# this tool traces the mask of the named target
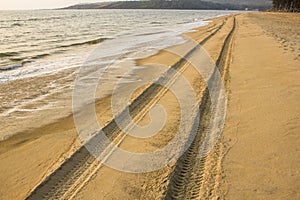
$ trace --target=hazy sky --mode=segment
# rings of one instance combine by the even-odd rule
[[[66,6],[81,3],[94,2],[109,1],[107,0],[0,0],[0,10],[5,10],[24,9],[35,9],[54,8],[62,7]]]

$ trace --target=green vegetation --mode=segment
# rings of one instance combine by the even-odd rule
[[[273,0],[273,8],[276,10],[286,11],[293,12],[299,12],[300,10],[300,0]]]
[[[247,0],[220,0],[220,3],[216,0],[143,0],[139,1],[135,0],[136,1],[129,1],[107,2],[103,3],[83,4],[74,5],[64,9],[206,9],[223,10],[227,9],[234,10],[243,10],[247,9],[252,10],[265,10],[271,8],[270,0],[260,0],[260,2],[253,0],[254,2]]]

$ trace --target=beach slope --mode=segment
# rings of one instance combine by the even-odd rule
[[[299,187],[300,141],[299,135],[300,129],[300,109],[299,105],[300,95],[300,34],[300,14],[270,13],[251,13],[237,16],[237,29],[235,35],[232,60],[230,67],[229,101],[226,124],[223,134],[223,142],[227,147],[227,153],[223,161],[224,189],[226,199],[300,199]]]
[[[98,162],[80,143],[71,114],[52,123],[35,127],[0,142],[0,181],[4,183],[0,190],[0,199],[41,199],[46,198],[65,199],[165,199],[176,197],[182,199],[300,199],[299,185],[300,140],[297,135],[300,131],[300,109],[299,105],[300,95],[300,14],[251,12],[214,19],[206,26],[184,35],[203,47],[220,69],[228,97],[228,104],[224,129],[214,149],[203,159],[196,156],[203,143],[202,137],[205,136],[206,124],[201,122],[197,130],[197,138],[182,157],[169,163],[164,168],[152,172],[138,173],[127,173],[113,169]],[[163,87],[153,84],[139,88],[131,97],[131,113],[135,122],[141,126],[151,123],[148,114],[151,107],[157,103],[163,106],[168,114],[165,126],[155,136],[145,140],[130,136],[117,128],[113,120],[110,95],[95,101],[95,108],[99,123],[106,127],[109,137],[117,146],[130,152],[141,153],[153,152],[164,147],[175,135],[179,125],[181,109],[175,95]],[[176,50],[194,57],[193,50],[187,48],[188,44],[183,44],[159,51],[156,55],[136,61],[137,66],[146,66],[155,63],[174,69],[184,76],[195,92],[197,102],[207,108],[208,103],[203,103],[203,99],[207,100],[206,83],[189,62],[172,52]],[[169,86],[179,81],[175,72],[163,76],[156,71],[158,77],[162,76]],[[154,75],[153,69],[140,67],[138,71],[145,76]],[[192,124],[196,118],[190,116],[183,119],[186,126]],[[186,96],[186,91],[180,86],[176,91]],[[41,80],[31,79],[31,84],[43,82]],[[210,115],[205,115],[202,121],[206,122]],[[88,116],[85,120],[89,128]]]

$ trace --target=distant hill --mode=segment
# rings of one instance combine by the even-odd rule
[[[255,6],[263,6],[271,8],[272,6],[272,1],[274,0],[204,0],[204,1],[217,3],[226,4],[243,5],[250,6],[248,7]]]
[[[262,10],[271,8],[271,4],[269,0],[210,0],[147,0],[142,1],[123,1],[111,2],[97,3],[83,4],[79,4],[64,8],[62,9],[201,9],[222,10],[226,9],[235,10],[243,10],[247,8],[251,10],[255,9]]]

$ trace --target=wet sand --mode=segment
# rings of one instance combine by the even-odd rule
[[[173,161],[160,170],[148,173],[140,173],[138,174],[122,172],[103,166],[95,175],[78,193],[75,197],[75,199],[155,199],[160,199],[164,197],[170,183],[170,179],[174,170],[176,163]],[[162,148],[174,137],[178,128],[180,119],[180,107],[175,95],[169,91],[157,102],[164,107],[168,116],[167,122],[163,129],[154,136],[145,140],[138,139],[130,136],[125,138],[120,147],[131,152],[152,152]],[[219,26],[224,22],[226,23],[223,27],[209,42],[205,43],[204,48],[210,52],[210,54],[215,61],[218,57],[226,36],[231,29],[233,18],[220,18],[210,25],[210,28]],[[180,74],[186,77],[196,92],[199,100],[201,99],[205,85],[204,81],[192,65],[189,65],[187,69]],[[160,63],[164,65],[171,66],[174,62],[174,60],[179,60],[178,56],[172,54],[173,50],[169,49],[149,58],[140,60],[137,62],[142,65],[149,63]],[[209,30],[206,26],[205,28],[199,28],[197,32],[188,34],[187,37],[191,37],[196,41],[200,41],[212,33],[214,29]],[[145,124],[149,123],[149,116],[145,115],[138,124]],[[185,119],[186,123],[193,123],[193,119]],[[181,48],[185,46],[174,47],[177,48]]]

